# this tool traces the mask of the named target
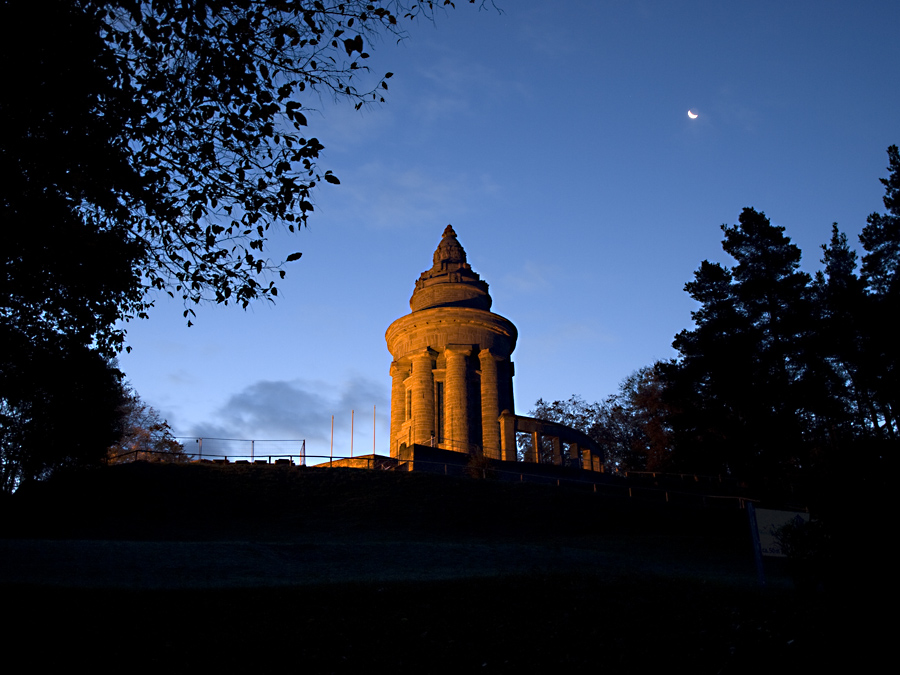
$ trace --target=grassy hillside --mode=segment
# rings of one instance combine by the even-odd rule
[[[517,672],[537,670],[636,672],[681,665],[695,672],[747,672],[825,660],[829,652],[821,597],[798,598],[785,577],[775,577],[765,591],[756,587],[743,513],[648,503],[562,488],[452,478],[432,475],[284,467],[133,464],[65,477],[26,489],[4,504],[1,581],[15,623],[13,641],[38,653],[48,634],[58,641],[57,658],[117,664],[133,661],[172,668],[294,666],[308,672],[368,672],[375,667],[393,672]]]
[[[96,533],[108,538],[182,538],[291,537],[310,532],[334,534],[336,528],[347,531],[390,534],[499,536],[547,534],[590,534],[616,532],[689,532],[736,536],[731,530],[744,516],[730,501],[723,510],[683,508],[580,490],[433,475],[276,465],[149,464],[143,462],[100,468],[29,486],[10,501],[31,533],[82,538]]]

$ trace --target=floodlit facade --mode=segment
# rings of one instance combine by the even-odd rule
[[[394,321],[386,331],[387,346],[393,358],[390,371],[392,379],[390,445],[390,457],[409,461],[416,446],[424,446],[511,462],[517,461],[517,434],[528,434],[531,441],[523,445],[524,461],[601,471],[603,452],[585,433],[558,423],[514,414],[512,353],[516,347],[517,330],[509,320],[491,311],[492,302],[487,285],[471,267],[452,227],[448,225],[434,254],[432,267],[420,275],[410,301],[411,313]]]
[[[487,284],[472,269],[452,227],[448,225],[434,254],[432,267],[420,275],[410,301],[411,313],[394,321],[386,331],[387,346],[393,358],[390,371],[392,379],[390,449],[391,457],[399,457],[401,448],[419,444],[460,452],[481,454],[494,459],[515,460],[515,446],[502,448],[500,414],[514,411],[512,379],[514,368],[510,358],[516,344],[517,330],[509,320],[490,311],[492,303]]]

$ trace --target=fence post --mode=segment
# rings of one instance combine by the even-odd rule
[[[766,581],[759,539],[758,526],[754,503],[750,502],[747,509],[748,513],[748,522],[754,554],[758,582],[760,586],[765,587]]]

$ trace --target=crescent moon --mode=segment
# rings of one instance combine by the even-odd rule
[[[687,114],[690,119],[695,119],[699,117],[699,115],[694,113],[690,110],[689,110]]]

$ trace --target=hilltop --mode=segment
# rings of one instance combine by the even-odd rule
[[[358,672],[378,663],[400,672],[439,672],[482,669],[511,672],[534,667],[636,671],[671,663],[690,663],[694,672],[742,672],[776,658],[784,663],[808,658],[825,644],[813,605],[798,599],[783,576],[763,592],[757,588],[742,512],[648,503],[572,489],[418,474],[296,467],[134,464],[104,468],[28,487],[6,503],[2,583],[18,618],[19,639],[36,646],[37,636],[55,628],[71,654],[85,656],[93,638],[112,629],[137,636],[104,643],[101,660],[131,658],[137,644],[151,640],[154,663],[187,666],[293,664],[312,672]]]

